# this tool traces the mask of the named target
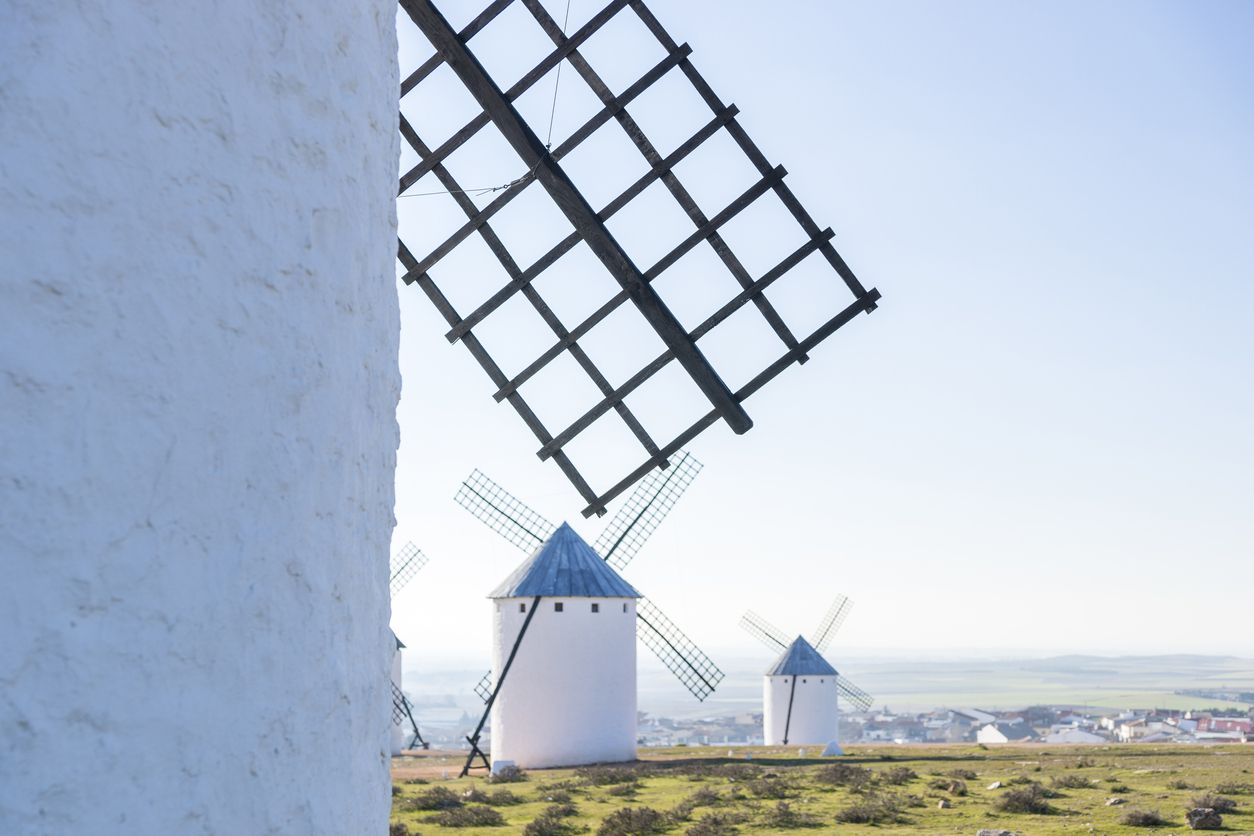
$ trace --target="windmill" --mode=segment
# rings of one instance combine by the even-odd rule
[[[824,754],[841,754],[838,742],[838,693],[860,710],[867,710],[872,704],[871,696],[840,674],[821,656],[853,606],[846,596],[838,595],[822,620],[811,642],[799,635],[790,641],[784,633],[751,611],[746,611],[740,622],[741,627],[781,655],[764,674],[764,740],[767,745],[798,743],[828,745]]]
[[[653,473],[642,482],[596,540],[595,547],[589,546],[565,524],[558,528],[477,470],[463,482],[455,501],[518,548],[533,555],[519,572],[542,558],[553,572],[572,577],[572,571],[554,559],[561,555],[578,555],[583,574],[600,577],[585,560],[593,558],[618,581],[602,578],[603,588],[617,590],[622,598],[638,595],[615,572],[628,566],[701,469],[701,465],[692,455],[682,451],[667,469]],[[647,597],[631,601],[614,601],[617,614],[633,613],[634,633],[699,701],[709,697],[724,676],[721,670]],[[515,655],[500,652],[512,642],[515,650],[522,646],[522,634],[534,627],[529,616],[516,625],[517,616],[535,613],[537,602],[509,601],[512,611],[501,611],[506,584],[491,596],[498,602],[496,665],[500,675],[486,674],[475,689],[487,704],[479,725],[469,739],[473,747],[464,774],[477,755],[482,756],[477,743],[488,717],[492,713],[492,746],[495,757],[504,751],[501,731],[520,725],[538,727],[536,715],[522,714],[514,722],[500,696]],[[632,758],[634,754],[635,691],[634,641],[626,648],[619,647],[611,656],[631,660],[630,711]],[[568,717],[555,716],[556,727],[544,732],[558,738],[569,733]],[[583,598],[586,590],[577,585],[563,588],[567,594]],[[586,687],[593,680],[584,678],[584,691],[591,694],[597,690]],[[556,587],[549,585],[544,597],[554,597]],[[514,688],[523,690],[530,674],[519,677],[524,683]],[[602,613],[589,604],[588,615]],[[533,588],[524,589],[528,594],[537,595]],[[558,655],[571,649],[558,647]],[[544,621],[552,623],[547,609]]]
[[[412,705],[404,694],[402,688],[402,651],[406,645],[392,632],[395,645],[391,666],[392,718],[392,755],[399,755],[404,748],[414,748],[417,744],[426,750],[430,746],[422,737],[413,714]],[[412,542],[407,542],[392,558],[390,566],[390,578],[389,587],[391,597],[394,601],[398,594],[429,560]],[[408,746],[404,745],[404,726],[407,720],[412,732]]]

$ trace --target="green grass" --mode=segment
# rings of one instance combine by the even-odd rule
[[[444,827],[435,822],[438,812],[412,809],[416,798],[443,786],[460,797],[477,788],[489,796],[500,787],[477,777],[442,779],[444,769],[455,776],[460,766],[456,753],[433,753],[393,761],[399,794],[394,797],[393,822],[403,822],[412,833],[518,834],[556,801],[575,805],[576,815],[560,818],[575,832],[596,833],[604,820],[623,808],[648,807],[665,815],[662,833],[684,834],[706,816],[719,815],[728,829],[705,832],[773,833],[898,831],[919,833],[972,832],[987,826],[1035,834],[1087,832],[1152,833],[1119,822],[1128,809],[1158,809],[1170,825],[1161,832],[1185,830],[1184,814],[1191,798],[1222,784],[1249,784],[1249,793],[1234,796],[1239,808],[1223,817],[1228,830],[1254,832],[1254,746],[1197,747],[1193,746],[1115,745],[1082,747],[1007,746],[982,749],[975,746],[852,747],[849,755],[840,759],[799,758],[796,748],[738,748],[730,759],[726,747],[642,750],[642,760],[606,774],[570,769],[530,771],[525,781],[507,785],[517,803],[493,806],[506,823],[496,827]],[[1043,786],[1052,814],[996,813],[993,805],[1008,792],[1035,782]],[[977,778],[965,781],[966,795],[947,789],[953,770],[973,770]],[[832,762],[872,770],[869,783],[859,771],[824,772]],[[837,823],[837,816],[857,822],[863,814],[881,816],[879,823]],[[429,783],[409,784],[400,775],[427,774]],[[1071,787],[1078,775],[1090,780],[1091,788]],[[1114,794],[1126,802],[1119,806],[1104,806]],[[1004,785],[996,791],[985,788],[996,780]],[[466,808],[485,806],[483,802],[465,801]],[[918,777],[903,779],[906,768]],[[1183,780],[1190,789],[1172,788]],[[952,806],[938,809],[941,798]]]

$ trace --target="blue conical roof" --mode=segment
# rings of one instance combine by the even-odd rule
[[[642,596],[629,584],[567,524],[563,523],[542,545],[501,584],[487,597],[495,599],[501,598],[542,596],[561,597],[623,597],[638,598]]]
[[[765,676],[789,676],[826,675],[835,676],[839,673],[822,656],[813,646],[799,635],[789,646],[771,668],[766,672]]]

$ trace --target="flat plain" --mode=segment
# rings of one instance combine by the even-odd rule
[[[687,834],[701,836],[740,833],[846,832],[975,833],[984,827],[1027,834],[1180,832],[1188,830],[1184,815],[1198,800],[1232,808],[1222,814],[1224,831],[1254,833],[1254,745],[1216,746],[1127,745],[1049,746],[1035,744],[981,747],[977,745],[852,746],[843,758],[819,758],[814,747],[685,747],[643,750],[636,763],[525,772],[518,781],[490,781],[481,773],[457,779],[465,754],[436,750],[393,759],[393,833],[534,834]],[[1161,825],[1125,824],[1130,811],[1158,815]]]

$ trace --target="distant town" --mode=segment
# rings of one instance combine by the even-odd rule
[[[841,714],[841,743],[909,744],[932,743],[966,743],[990,745],[1012,743],[1081,744],[1122,743],[1227,744],[1248,742],[1254,738],[1254,710],[1241,707],[1205,710],[1096,711],[1080,707],[1040,705],[1013,711],[984,710],[976,708],[946,708],[923,712],[894,712],[888,709]],[[702,746],[710,745],[745,746],[762,745],[762,713],[756,712],[705,718],[666,718],[639,712],[639,745],[647,747]],[[440,748],[465,748],[465,737],[477,719],[466,712],[455,726],[433,727],[423,732],[433,746]]]

